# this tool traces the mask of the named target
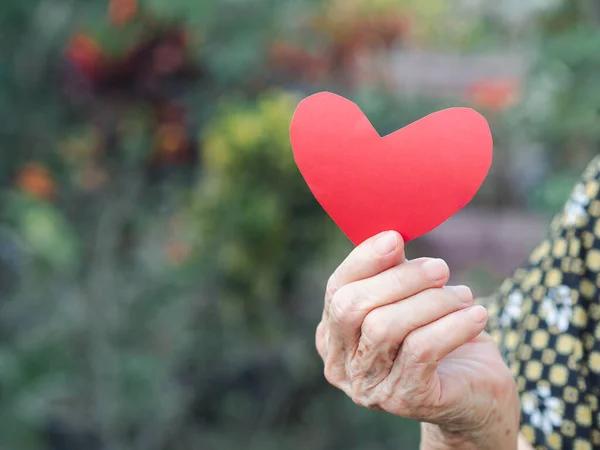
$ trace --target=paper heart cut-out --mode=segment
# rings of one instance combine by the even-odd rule
[[[470,108],[451,108],[431,114],[385,137],[380,136],[356,104],[335,94],[324,92],[309,96],[300,103],[294,115],[290,129],[291,142],[296,163],[314,196],[334,221],[356,245],[373,235],[386,230],[397,230],[407,242],[434,229],[471,201],[483,182],[491,165],[493,144],[489,125],[483,116]]]

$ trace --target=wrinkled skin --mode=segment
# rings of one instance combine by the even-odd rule
[[[358,405],[423,422],[421,449],[463,448],[470,449],[516,450],[517,446],[520,411],[516,386],[511,374],[490,336],[483,331],[487,320],[486,310],[481,306],[474,306],[471,290],[464,286],[446,287],[450,271],[444,261],[424,258],[409,261],[405,259],[403,241],[398,233],[388,232],[371,238],[356,248],[336,270],[328,282],[322,319],[316,331],[316,347],[324,362],[327,381],[344,392]]]

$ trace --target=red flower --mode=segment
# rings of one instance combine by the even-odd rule
[[[66,58],[73,64],[90,80],[95,80],[99,77],[105,61],[105,57],[100,47],[94,39],[85,33],[76,33],[71,38],[66,49]]]

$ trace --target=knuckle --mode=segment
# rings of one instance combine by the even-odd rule
[[[409,334],[403,344],[405,357],[408,362],[414,364],[420,364],[428,362],[432,359],[434,352],[432,345],[428,341],[428,340],[413,336]]]
[[[349,398],[358,406],[363,407],[364,405],[364,399],[360,392],[353,386],[352,386],[348,395]]]
[[[366,315],[361,328],[361,332],[363,336],[367,338],[370,343],[378,344],[386,341],[389,335],[390,325],[388,321],[383,318],[376,310]]]
[[[362,398],[352,395],[351,397],[350,395],[351,400],[358,406],[360,407],[364,407],[363,403]]]
[[[353,402],[357,405],[364,408],[369,408],[369,402],[367,398],[363,395],[360,393],[353,393],[350,397]]]
[[[330,306],[330,316],[332,320],[337,323],[346,323],[349,319],[350,311],[348,305],[350,301],[350,294],[347,289],[340,289],[335,293],[331,299]]]
[[[351,285],[347,285],[338,290],[333,296],[331,300],[330,311],[330,315],[335,322],[345,324],[351,324],[358,320],[358,315],[363,311],[364,305],[362,298],[355,287]]]
[[[329,278],[326,285],[325,297],[327,300],[331,300],[333,296],[339,288],[338,287],[338,277],[337,272],[336,270]]]
[[[327,382],[332,385],[337,387],[341,380],[340,379],[339,372],[335,366],[335,365],[328,361],[326,361],[324,367],[324,376]]]
[[[367,387],[363,385],[355,384],[352,388],[351,392],[349,396],[355,404],[368,409],[381,412],[385,411],[386,404],[389,402],[394,393],[381,389],[381,385]]]
[[[350,387],[349,396],[355,404],[359,406],[368,408],[370,402],[368,393],[363,384],[361,380],[354,378]]]
[[[363,392],[360,386],[359,377],[355,374],[349,378],[349,389],[347,394],[352,401],[358,405],[362,407],[363,397]]]

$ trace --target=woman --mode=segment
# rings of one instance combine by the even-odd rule
[[[548,237],[534,250],[527,264],[504,283],[498,294],[484,302],[488,309],[475,304],[470,289],[464,286],[446,286],[450,272],[444,261],[430,258],[406,260],[402,240],[397,232],[384,232],[359,245],[335,271],[328,282],[322,319],[316,332],[316,347],[325,364],[325,378],[343,391],[358,405],[422,421],[421,449],[574,449],[578,450],[600,448],[600,261],[600,156],[588,166],[561,214],[553,220]]]

